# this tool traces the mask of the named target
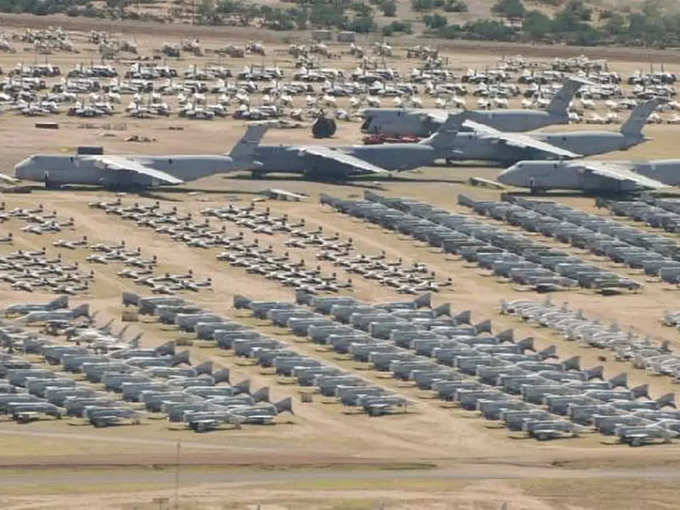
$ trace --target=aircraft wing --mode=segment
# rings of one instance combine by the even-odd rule
[[[306,154],[338,163],[353,168],[357,173],[368,174],[379,174],[388,175],[390,172],[380,167],[374,165],[344,152],[320,146],[304,147],[299,149],[300,156]]]
[[[0,182],[5,182],[10,184],[14,184],[19,182],[18,180],[12,177],[5,174],[0,173]]]
[[[449,111],[438,109],[429,109],[421,112],[421,116],[437,123],[443,124],[447,119],[449,115]]]
[[[634,172],[623,166],[610,163],[590,161],[579,164],[583,173],[590,173],[617,181],[626,181],[634,183],[643,188],[656,189],[667,187],[667,185],[659,181]]]
[[[533,149],[559,157],[573,159],[583,155],[563,149],[521,133],[508,133],[497,130],[489,126],[469,120],[466,120],[462,125],[473,130],[482,138],[490,139],[500,141],[508,145],[520,148]]]
[[[289,199],[299,201],[304,200],[309,197],[304,195],[296,193],[281,189],[269,188],[261,193],[272,198],[275,198],[287,200]]]
[[[124,171],[136,173],[153,178],[166,184],[170,184],[174,185],[183,183],[184,181],[169,174],[152,168],[143,164],[136,160],[130,158],[119,156],[92,156],[96,165],[105,170],[116,171]]]

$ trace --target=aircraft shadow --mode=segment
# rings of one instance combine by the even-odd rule
[[[481,161],[467,160],[465,161],[452,161],[451,163],[447,163],[435,162],[436,163],[430,166],[440,168],[500,168],[505,169],[508,165],[499,162],[487,161]]]
[[[408,177],[394,177],[387,177],[383,179],[386,182],[399,182],[422,183],[432,183],[455,184],[466,184],[468,180],[464,179],[448,179],[430,178]]]
[[[191,193],[211,195],[210,194],[246,195],[253,196],[261,195],[259,191],[214,189],[208,188],[170,187],[159,187],[152,190],[146,189],[126,189],[114,190],[96,186],[76,185],[63,186],[59,191],[80,192],[102,192],[115,194],[120,193],[124,193],[131,196],[135,195],[140,197],[175,202],[180,202],[181,200],[165,196],[165,194],[185,195]],[[32,185],[24,187],[32,193],[39,193],[57,191],[46,188],[40,185]]]
[[[555,191],[539,193],[532,193],[528,191],[508,191],[504,192],[504,196],[515,196],[525,198],[568,198],[572,197],[577,198],[581,197],[592,198],[602,198],[606,199],[619,200],[626,197],[634,197],[639,196],[639,193],[607,192],[591,192],[574,190],[576,191]]]
[[[260,182],[264,184],[271,181],[278,182],[300,182],[322,184],[332,186],[339,186],[356,187],[377,190],[384,190],[384,188],[376,183],[379,182],[388,182],[393,179],[387,177],[379,176],[360,178],[349,180],[327,180],[313,179],[303,176],[268,176],[264,178],[256,178],[245,176],[235,176],[223,177],[224,180],[238,180],[252,182]],[[365,182],[369,180],[372,182]]]

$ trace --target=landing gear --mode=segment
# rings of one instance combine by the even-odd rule
[[[49,190],[57,190],[61,188],[62,187],[58,184],[54,182],[49,179],[49,174],[45,172],[44,180],[45,188]]]
[[[265,178],[266,172],[265,172],[261,170],[252,170],[251,173],[251,178],[254,179],[261,179]]]
[[[529,181],[529,186],[531,196],[532,195],[536,195],[541,194],[546,190],[544,190],[537,186],[536,185],[534,178],[532,176]]]

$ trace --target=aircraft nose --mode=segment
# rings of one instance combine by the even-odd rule
[[[31,165],[31,157],[25,159],[18,163],[15,167],[15,177],[19,179],[23,179],[28,177],[28,173]]]
[[[502,172],[498,175],[497,180],[501,183],[507,185],[515,186],[519,185],[520,178],[519,173],[519,169],[518,165],[513,165]]]

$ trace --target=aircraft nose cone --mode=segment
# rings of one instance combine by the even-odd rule
[[[518,168],[514,165],[501,172],[497,177],[497,181],[503,184],[508,185],[516,185],[517,181],[517,174]]]
[[[26,158],[20,162],[15,166],[15,174],[16,178],[23,179],[26,177],[31,163],[30,158]]]

